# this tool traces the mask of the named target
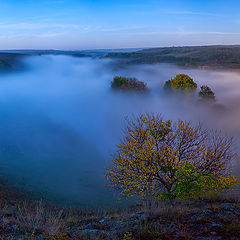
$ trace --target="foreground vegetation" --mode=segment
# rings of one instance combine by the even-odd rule
[[[174,123],[169,120],[165,122],[160,115],[148,114],[143,114],[127,124],[125,136],[121,144],[118,145],[116,155],[112,160],[112,165],[108,171],[107,177],[112,187],[120,192],[125,196],[130,196],[151,197],[163,200],[174,199],[184,199],[200,197],[210,193],[224,191],[232,188],[240,183],[231,173],[231,163],[234,159],[234,154],[232,151],[232,138],[223,135],[219,132],[214,132],[206,130],[200,125],[195,126],[188,122],[180,121]]]
[[[209,239],[207,240],[224,239],[235,240],[240,239],[240,201],[233,195],[229,194],[212,196],[199,200],[184,200],[179,201],[175,200],[171,204],[167,202],[154,201],[125,209],[119,210],[110,209],[106,210],[83,210],[71,208],[61,208],[49,205],[40,201],[29,200],[29,197],[3,182],[2,181],[0,191],[0,239],[7,240],[80,240],[94,239],[117,240],[198,240]]]
[[[124,196],[135,195],[142,197],[136,204],[125,209],[88,209],[62,208],[32,199],[26,194],[3,182],[0,185],[0,239],[12,240],[16,239],[23,240],[85,240],[89,239],[110,240],[201,240],[231,239],[235,240],[240,239],[240,207],[239,194],[234,187],[240,182],[231,173],[230,163],[234,157],[232,150],[232,139],[218,133],[209,132],[200,125],[194,126],[189,123],[181,121],[174,123],[170,121],[165,121],[158,115],[145,114],[139,117],[134,121],[130,121],[127,127],[126,137],[118,147],[119,150],[108,173],[109,180],[117,190],[122,192]]]

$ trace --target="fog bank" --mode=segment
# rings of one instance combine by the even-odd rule
[[[117,202],[107,187],[104,177],[104,168],[111,155],[122,136],[122,131],[125,117],[144,112],[161,112],[165,118],[175,120],[179,118],[195,122],[202,121],[206,126],[217,128],[237,137],[237,144],[240,133],[240,74],[236,71],[216,71],[189,69],[184,69],[164,64],[135,66],[131,66],[118,70],[113,68],[110,60],[104,60],[72,57],[66,56],[38,56],[24,59],[28,67],[27,71],[0,76],[0,173],[10,181],[50,201],[81,206],[109,206]],[[164,82],[180,73],[189,74],[200,85],[209,85],[215,93],[218,101],[226,106],[226,111],[216,111],[210,107],[197,104],[196,98],[174,99],[163,94],[162,89]],[[135,77],[147,83],[150,89],[150,93],[146,95],[127,94],[110,91],[110,83],[115,75],[123,75],[129,77]]]

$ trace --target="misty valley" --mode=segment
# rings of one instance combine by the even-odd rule
[[[115,59],[105,58],[79,57],[68,55],[47,55],[22,56],[20,61],[24,68],[2,73],[0,84],[0,175],[12,184],[30,193],[34,197],[38,199],[42,198],[48,202],[63,206],[94,207],[123,207],[133,200],[118,200],[113,191],[109,189],[105,176],[106,170],[110,160],[122,138],[126,117],[130,118],[145,113],[161,113],[164,119],[176,121],[180,119],[195,123],[202,122],[205,127],[222,131],[236,138],[236,148],[239,152],[240,122],[240,98],[239,94],[240,86],[240,75],[238,70],[188,68],[167,63],[119,65]],[[200,104],[198,94],[192,96],[179,96],[169,95],[164,92],[164,85],[167,80],[172,79],[179,73],[189,75],[200,86],[209,85],[216,95],[216,107],[206,104]],[[111,90],[111,83],[115,76],[124,76],[145,82],[149,90],[146,94],[142,93],[115,91]],[[239,165],[235,162],[234,173],[238,178],[240,174]]]
[[[187,0],[113,0],[39,0],[1,0],[0,5],[0,240],[240,240],[240,46],[239,13],[240,1],[234,0],[191,1]]]

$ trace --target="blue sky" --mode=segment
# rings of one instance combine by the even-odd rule
[[[92,49],[115,48],[131,48],[165,46],[200,45],[215,44],[240,44],[240,0],[234,0],[139,0],[137,1],[125,0],[39,0],[0,0],[0,49]]]

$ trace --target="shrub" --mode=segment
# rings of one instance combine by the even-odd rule
[[[173,92],[184,93],[195,92],[197,88],[197,84],[194,82],[192,78],[185,74],[178,74],[174,79],[166,81],[164,86],[165,90],[167,90]]]
[[[202,86],[201,87],[201,91],[200,89],[199,95],[202,100],[214,102],[215,100],[215,95],[213,91],[212,92],[211,88],[205,85],[204,85]]]
[[[230,163],[233,159],[234,155],[232,152],[232,138],[223,136],[219,133],[206,130],[201,125],[193,126],[189,122],[179,121],[174,123],[169,120],[165,122],[160,115],[143,114],[137,117],[135,121],[128,121],[126,130],[126,134],[121,144],[117,145],[117,152],[115,156],[112,160],[112,166],[108,169],[107,178],[112,188],[117,189],[123,196],[142,196],[140,197],[152,196],[163,199],[176,198],[186,198],[198,196],[211,192],[223,191],[231,188],[239,183],[235,177],[231,175]]]
[[[135,78],[129,78],[118,76],[116,76],[111,84],[111,86],[113,89],[122,90],[131,90],[146,91],[148,89],[146,83],[139,81]]]

